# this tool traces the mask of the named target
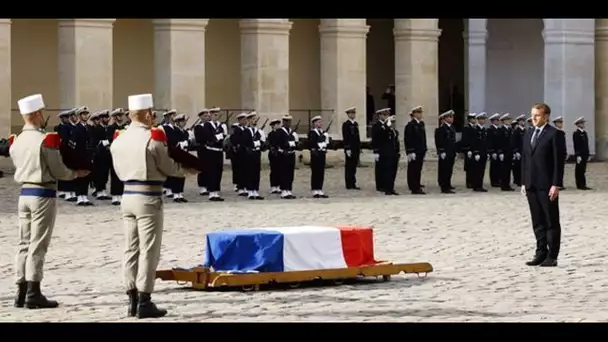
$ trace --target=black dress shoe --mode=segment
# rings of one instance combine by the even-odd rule
[[[502,191],[510,192],[515,190],[514,189],[509,187],[507,188],[506,186],[505,188],[501,188],[501,192]]]
[[[449,186],[450,191],[451,190],[455,190],[456,188],[453,186]]]
[[[264,200],[264,197],[260,196],[255,196],[255,200]]]
[[[394,195],[392,196],[400,195],[394,190],[390,191],[386,191],[385,194],[386,195]]]
[[[548,257],[538,266],[543,267],[556,267],[558,264],[557,260],[550,257]]]
[[[545,255],[537,255],[531,260],[527,262],[526,263],[527,266],[538,266],[544,262],[547,259]]]
[[[451,189],[445,189],[440,191],[442,192],[440,193],[449,194],[455,194],[455,192]]]
[[[580,190],[593,190],[589,187],[586,186],[582,187],[577,188]]]
[[[224,200],[223,198],[219,197],[213,197],[209,198],[210,201],[219,202],[223,202]]]
[[[18,285],[18,290],[16,296],[15,295],[14,306],[16,308],[22,308],[24,307],[27,289],[27,284],[26,282],[22,282],[16,285]]]
[[[412,194],[417,195],[423,195],[427,194],[421,189],[418,189],[420,190],[411,191]]]
[[[488,192],[488,190],[484,188],[474,188],[473,191],[476,192]]]

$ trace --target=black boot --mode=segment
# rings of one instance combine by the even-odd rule
[[[137,317],[141,319],[144,318],[158,318],[163,317],[167,314],[167,310],[157,308],[155,304],[151,300],[150,293],[145,293],[139,292],[139,299]]]
[[[25,301],[25,306],[30,309],[58,308],[58,302],[50,300],[43,296],[40,289],[40,282],[27,282],[27,291]]]
[[[15,298],[14,305],[14,307],[18,308],[22,308],[24,307],[27,289],[27,284],[24,280],[24,282],[18,283],[18,289],[17,294]]]
[[[137,289],[132,289],[126,292],[129,298],[128,315],[129,316],[134,318],[137,314],[138,304],[139,302],[138,297],[138,293]]]

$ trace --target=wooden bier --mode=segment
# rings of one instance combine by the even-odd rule
[[[338,285],[347,280],[354,280],[369,277],[381,277],[383,281],[389,281],[392,275],[396,275],[400,273],[410,274],[415,273],[420,277],[424,277],[433,270],[432,264],[426,263],[394,264],[390,262],[381,262],[377,264],[365,266],[336,269],[327,269],[304,271],[270,272],[236,274],[221,272],[217,272],[205,267],[199,267],[191,269],[182,269],[160,270],[156,271],[156,278],[167,281],[175,281],[179,283],[191,283],[193,288],[201,290],[220,288],[239,288],[245,291],[259,290],[261,285],[287,284],[294,288],[303,283],[321,280],[332,280]]]

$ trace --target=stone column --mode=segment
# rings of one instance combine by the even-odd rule
[[[344,109],[355,106],[365,118],[366,104],[366,39],[369,28],[366,24],[366,19],[321,19],[320,32],[321,78],[321,109],[333,109],[334,113],[332,117],[325,116],[325,121],[333,120],[332,126],[329,133],[341,139],[341,124],[345,119]],[[361,137],[366,137],[366,124],[359,124]]]
[[[596,158],[603,161],[608,160],[608,19],[596,19],[595,38],[595,91],[596,89],[595,134]]]
[[[205,88],[206,81],[205,66],[205,38],[208,19],[157,19],[153,20],[154,28],[154,48],[155,82],[154,92],[155,108],[170,109],[174,108],[189,115],[191,120],[196,120],[197,112],[206,107]]]
[[[59,19],[58,45],[60,104],[61,109],[66,109],[78,106],[87,106],[93,111],[112,108],[113,102],[113,25],[116,19]]]
[[[13,108],[11,89],[12,88],[11,79],[11,19],[0,19],[0,78],[3,82],[2,90],[0,92],[0,138],[7,138],[11,133],[12,119],[12,113],[11,108]],[[14,106],[16,109],[17,105],[15,102]]]
[[[241,108],[246,109],[255,109],[262,117],[277,118],[289,112],[289,33],[293,23],[287,19],[243,19],[239,22],[241,37]]]
[[[419,105],[424,106],[427,142],[431,156],[435,156],[434,131],[438,124],[437,118],[438,114],[438,40],[441,31],[438,27],[438,19],[395,19],[394,27],[395,49],[395,72],[397,127],[403,140],[404,127],[410,119],[409,114],[410,109]]]
[[[464,37],[466,58],[467,62],[467,104],[468,112],[479,113],[485,111],[486,89],[486,44],[488,36],[487,27],[487,19],[468,19],[468,29],[463,33]]]
[[[552,109],[552,116],[564,116],[564,126],[567,136],[568,154],[573,154],[572,132],[574,128],[573,121],[580,116],[584,116],[587,120],[588,133],[590,142],[595,142],[595,19],[544,19],[544,26],[543,34],[545,46],[544,53],[544,93],[545,101]],[[595,143],[590,145],[591,154],[595,154]]]

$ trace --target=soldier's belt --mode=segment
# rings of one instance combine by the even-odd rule
[[[20,193],[20,196],[28,196],[46,198],[55,198],[57,194],[56,187],[55,183],[42,184],[24,183],[22,186]]]
[[[208,150],[219,152],[223,152],[223,150],[224,149],[220,148],[213,147],[207,146],[204,147]]]
[[[148,196],[162,196],[162,189],[163,181],[145,181],[129,180],[124,182],[124,189],[123,194],[128,194]]]

